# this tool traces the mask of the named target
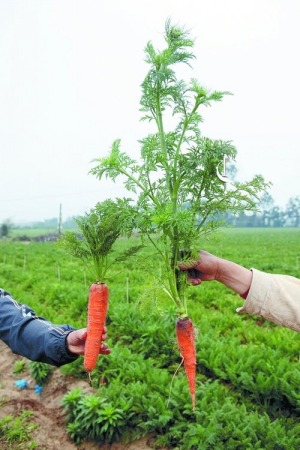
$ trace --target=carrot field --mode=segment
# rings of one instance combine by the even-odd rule
[[[112,350],[110,356],[99,356],[97,370],[92,373],[93,392],[87,395],[82,389],[71,389],[62,399],[68,420],[66,425],[69,436],[77,443],[86,441],[105,442],[131,441],[145,435],[155,436],[156,448],[188,450],[223,449],[300,449],[300,338],[296,332],[275,325],[257,316],[238,315],[235,311],[244,302],[239,296],[216,282],[205,283],[197,287],[190,287],[189,311],[197,330],[196,342],[197,362],[196,408],[193,412],[186,381],[175,341],[175,311],[156,284],[147,268],[159,267],[148,250],[141,250],[140,254],[126,262],[118,262],[113,268],[110,281],[110,303],[107,322],[108,332],[107,342]],[[82,264],[68,255],[57,243],[20,243],[7,240],[0,242],[0,259],[1,287],[10,292],[17,300],[30,306],[40,315],[58,324],[67,323],[80,328],[86,326],[87,300],[90,278]],[[300,278],[300,229],[221,229],[212,239],[203,241],[203,249],[246,266],[273,273],[289,274]],[[77,361],[60,369],[64,373],[88,381],[81,356]],[[126,248],[137,237],[128,239],[124,237],[117,242],[116,252]]]

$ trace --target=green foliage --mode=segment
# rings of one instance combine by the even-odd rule
[[[119,199],[115,201],[109,200],[97,204],[90,212],[83,217],[76,218],[76,222],[82,234],[80,236],[75,232],[67,231],[59,243],[65,248],[74,256],[82,260],[91,273],[94,281],[103,281],[109,268],[115,260],[109,261],[108,256],[111,252],[113,246],[122,233],[132,231],[132,220],[129,213],[131,208],[127,199],[121,200]],[[134,248],[126,250],[126,254],[122,257],[133,255],[141,247],[136,245]]]
[[[74,388],[74,389],[70,391],[63,397],[62,404],[62,405],[67,413],[68,411],[68,421],[72,421],[76,416],[77,412],[77,408],[79,404],[79,401],[82,400],[82,399],[84,395],[81,389],[79,388]]]
[[[99,442],[107,442],[118,441],[121,435],[126,436],[132,430],[131,438],[151,433],[159,434],[156,445],[164,445],[168,448],[193,449],[228,448],[232,449],[253,448],[278,448],[283,449],[296,448],[300,445],[299,430],[299,425],[289,419],[280,418],[273,420],[269,418],[267,414],[262,414],[257,410],[249,408],[249,404],[240,404],[227,388],[221,385],[216,381],[212,382],[206,381],[198,386],[198,404],[195,412],[191,411],[190,406],[185,403],[186,396],[184,376],[175,379],[168,405],[164,399],[164,393],[158,389],[159,379],[154,386],[149,380],[145,383],[131,381],[127,384],[118,384],[112,383],[98,395],[83,396],[75,402],[67,403],[74,406],[72,420],[67,428],[71,436],[79,443],[84,436]],[[292,432],[291,426],[295,427]]]
[[[230,189],[224,189],[224,183],[217,177],[216,169],[225,156],[234,160],[237,151],[230,141],[214,140],[203,136],[200,131],[200,125],[202,121],[201,109],[221,100],[228,92],[215,91],[209,92],[193,78],[189,83],[177,78],[176,71],[177,66],[190,65],[191,61],[195,57],[191,50],[194,44],[187,30],[173,25],[168,20],[165,29],[166,48],[158,52],[150,41],[145,48],[145,61],[150,67],[142,84],[141,109],[143,114],[142,119],[153,122],[156,131],[141,139],[140,161],[136,161],[121,150],[121,143],[119,139],[114,141],[109,155],[96,160],[97,164],[91,172],[101,180],[104,175],[114,180],[121,176],[127,190],[137,195],[136,206],[131,210],[132,220],[144,239],[154,247],[159,267],[155,274],[159,279],[164,290],[176,305],[181,316],[187,314],[185,282],[180,282],[177,267],[180,252],[185,251],[190,255],[200,247],[200,240],[209,235],[221,224],[216,217],[225,212],[235,212],[255,209],[258,194],[267,187],[262,177],[257,176],[247,183],[234,183]],[[173,127],[172,131],[166,131],[170,122]]]
[[[234,310],[244,302],[241,298],[213,281],[191,289],[189,308],[197,330],[197,406],[194,413],[191,408],[184,374],[174,340],[175,307],[169,314],[161,314],[161,309],[152,306],[141,310],[138,306],[138,298],[152,282],[142,266],[129,260],[124,271],[124,261],[115,264],[114,271],[119,274],[110,280],[114,298],[111,305],[108,320],[108,343],[113,352],[108,356],[101,355],[93,375],[93,394],[87,394],[83,390],[68,393],[64,398],[69,434],[77,441],[94,440],[100,442],[122,439],[129,441],[147,434],[157,436],[159,445],[178,450],[195,449],[293,449],[300,448],[299,411],[299,334],[261,319],[256,316],[239,316]],[[16,299],[33,307],[38,314],[56,323],[69,323],[77,327],[85,326],[86,289],[83,284],[84,274],[80,261],[69,258],[63,250],[53,243],[31,243],[26,246],[16,243],[0,242],[0,263],[2,284]],[[276,273],[286,273],[300,277],[300,266],[298,265],[300,229],[261,230],[223,229],[205,243],[205,249],[222,257],[232,259],[245,266]],[[107,433],[98,426],[86,423],[82,428],[78,412],[88,409],[91,415],[91,405],[82,400],[89,395],[98,397],[105,402],[99,411],[108,405],[116,409],[118,417]],[[82,357],[75,362],[62,367],[63,372],[88,381],[82,363]],[[119,238],[115,246],[116,257],[132,245],[138,245],[139,239]],[[154,258],[151,249],[146,247],[140,252],[143,258],[150,261]],[[125,301],[126,277],[129,278],[129,302]],[[61,281],[57,279],[57,263],[61,268]],[[24,270],[23,261],[26,250],[27,264]],[[93,432],[102,437],[91,438]],[[24,440],[19,448],[26,448]],[[0,441],[3,448],[10,447]]]
[[[69,413],[70,422],[68,425],[67,430],[71,438],[80,443],[82,437],[98,441],[102,441],[111,442],[119,440],[123,430],[124,420],[124,412],[110,403],[96,395],[84,396],[80,390],[76,389],[65,396],[63,402],[64,407]]]
[[[44,385],[45,384],[53,369],[53,367],[48,364],[34,361],[30,361],[29,366],[31,374],[36,383],[40,385]]]
[[[36,424],[31,420],[32,412],[27,410],[22,410],[19,415],[15,416],[9,415],[0,418],[0,440],[1,448],[8,450],[24,450],[22,449],[32,450],[37,448],[35,441],[31,439],[31,434],[34,430],[36,428]]]
[[[137,308],[134,308],[130,305],[121,305],[112,310],[110,316],[111,324],[108,325],[118,343],[124,346],[130,345],[131,350],[139,356],[146,358],[150,357],[154,358],[153,364],[162,367],[169,367],[178,362],[178,356],[174,350],[176,346],[174,334],[175,326],[175,311],[171,315],[164,314],[160,314],[154,310],[147,311],[147,316]],[[159,354],[159,359],[154,357]]]
[[[26,361],[24,359],[20,359],[15,362],[13,372],[14,375],[18,375],[22,373],[26,370]]]

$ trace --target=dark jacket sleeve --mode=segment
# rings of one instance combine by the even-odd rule
[[[21,355],[31,360],[47,363],[56,366],[60,366],[73,361],[77,359],[77,356],[69,353],[66,347],[66,337],[74,328],[68,325],[55,325],[51,323],[43,318],[37,316],[34,311],[27,306],[19,303],[7,292],[0,288],[0,339],[6,343],[14,353]]]

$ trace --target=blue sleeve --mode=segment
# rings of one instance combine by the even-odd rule
[[[0,289],[0,339],[6,343],[14,353],[21,355],[31,360],[47,363],[56,366],[60,366],[75,360],[79,357],[68,352],[66,345],[66,337],[74,328],[68,325],[55,325],[51,323],[43,318],[37,316],[34,311],[27,306],[19,303],[6,291]]]

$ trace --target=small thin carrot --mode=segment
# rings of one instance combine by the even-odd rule
[[[84,366],[87,371],[90,372],[95,369],[102,342],[102,335],[104,330],[108,306],[109,293],[107,285],[104,283],[93,283],[90,287],[89,293],[88,310],[87,336],[85,345],[84,362]]]
[[[183,319],[178,319],[176,323],[176,332],[177,340],[180,352],[182,357],[191,396],[192,400],[192,404],[193,410],[195,407],[195,402],[196,380],[196,359],[195,336],[194,327],[192,321],[188,317]]]

